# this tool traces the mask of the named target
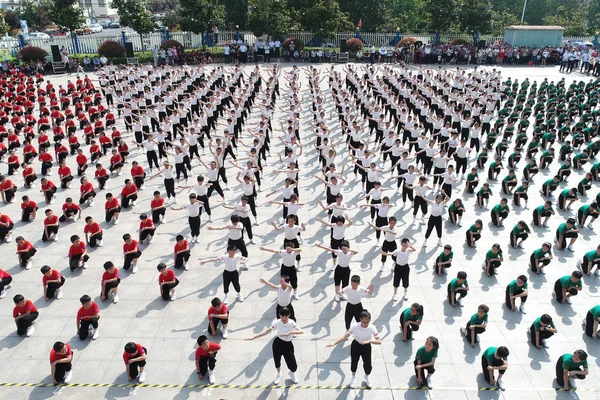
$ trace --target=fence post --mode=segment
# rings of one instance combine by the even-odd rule
[[[19,34],[18,36],[19,42],[19,48],[22,48],[26,46],[27,44],[26,42],[23,34]]]

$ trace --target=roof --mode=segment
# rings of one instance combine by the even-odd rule
[[[508,26],[504,29],[509,30],[515,30],[532,31],[536,30],[549,31],[554,31],[559,30],[564,31],[565,29],[564,27],[558,26],[533,25],[510,25],[512,26]]]

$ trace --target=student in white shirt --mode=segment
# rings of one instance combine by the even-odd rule
[[[292,247],[295,245],[290,241],[286,242],[284,250],[280,250],[272,249],[264,247],[260,247],[260,251],[261,250],[269,252],[280,255],[282,259],[280,274],[282,276],[288,276],[290,280],[290,283],[293,289],[293,296],[295,300],[298,300],[297,288],[298,286],[297,270],[294,266],[294,261],[299,255],[299,253],[303,250],[297,247]]]
[[[246,264],[247,258],[236,254],[237,250],[235,246],[228,245],[227,250],[227,254],[217,257],[210,258],[200,262],[200,265],[221,260],[224,262],[223,283],[225,295],[222,302],[227,305],[229,288],[231,283],[237,293],[237,298],[239,302],[243,302],[244,298],[241,293],[241,287],[239,281],[239,275],[238,264]]]
[[[358,251],[350,249],[349,241],[343,240],[340,243],[339,248],[329,247],[316,243],[315,246],[329,252],[334,256],[333,263],[335,270],[334,274],[335,296],[335,301],[339,302],[341,297],[346,301],[346,297],[340,294],[340,289],[349,285],[351,271],[350,266],[351,258],[358,253]]]
[[[383,251],[380,253],[390,256],[396,256],[393,274],[393,282],[394,292],[392,300],[394,301],[398,301],[397,291],[401,281],[404,291],[403,299],[408,301],[408,292],[410,268],[408,261],[410,254],[411,253],[416,251],[408,238],[403,238],[401,241],[401,248],[389,253],[384,253]]]
[[[269,282],[262,278],[261,277],[259,281],[264,284],[276,290],[277,290],[276,318],[278,318],[281,311],[285,306],[290,312],[290,319],[296,322],[295,312],[291,301],[293,289],[290,284],[290,278],[284,275],[280,277],[280,285],[275,285]]]

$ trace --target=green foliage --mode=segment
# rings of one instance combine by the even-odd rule
[[[299,29],[299,26],[292,17],[292,10],[289,6],[288,0],[249,0],[248,28],[257,36],[267,35],[273,37],[281,36],[291,30]]]
[[[125,56],[125,49],[121,43],[117,41],[110,40],[106,40],[102,42],[98,48],[98,54],[103,55],[108,58],[121,57]]]
[[[78,0],[49,0],[50,16],[55,24],[66,28],[72,32],[81,27],[85,22],[82,8],[78,7]]]
[[[19,8],[18,12],[19,18],[28,22],[29,31],[39,31],[43,30],[45,26],[51,24],[52,22],[49,12],[51,6],[49,0],[22,0],[19,4]],[[17,20],[18,26],[15,28],[20,28],[20,25]]]
[[[15,11],[10,10],[5,12],[4,18],[5,22],[9,25],[9,30],[16,29],[20,28],[20,23],[18,13]]]
[[[49,54],[45,50],[39,47],[31,46],[26,46],[19,50],[17,54],[17,58],[21,59],[25,62],[34,61],[40,61],[44,59]]]
[[[180,0],[180,4],[181,8],[180,13],[180,19],[179,23],[182,30],[189,31],[196,33],[200,33],[210,29],[213,25],[222,26],[225,19],[225,10],[223,5],[214,0]]]
[[[144,34],[152,32],[156,26],[152,20],[151,14],[146,5],[142,0],[112,0],[111,6],[116,9],[119,16],[121,25],[130,27],[140,34]]]
[[[387,31],[395,29],[394,26],[389,27],[391,14],[389,8],[391,0],[338,0],[341,11],[346,13],[350,16],[350,21],[356,29],[358,23],[362,18],[362,25],[361,30],[366,32]]]
[[[568,9],[564,6],[559,6],[556,10],[555,14],[544,17],[544,23],[548,25],[558,25],[566,28],[564,34],[572,36],[580,36],[585,35],[588,30],[586,11],[585,9]]]
[[[334,37],[337,32],[350,31],[354,28],[347,13],[342,12],[337,0],[297,0],[293,2],[295,19],[300,22],[302,29],[313,33],[318,37],[325,39]]]
[[[167,40],[162,42],[160,48],[166,50],[174,47],[178,49],[183,49],[183,45],[179,42],[171,39],[172,40]]]
[[[360,39],[356,38],[351,38],[346,41],[346,43],[348,50],[352,52],[356,52],[360,50],[364,47],[364,43]]]
[[[520,25],[520,18],[516,15],[512,13],[507,9],[502,9],[504,10],[498,11],[492,10],[491,23],[491,33],[497,35],[503,35],[505,30],[506,26],[516,25]]]
[[[226,29],[234,31],[237,25],[240,30],[246,30],[248,23],[248,0],[222,0],[224,6],[225,14],[225,23]]]
[[[289,50],[290,44],[294,42],[294,49],[300,51],[302,51],[305,47],[305,45],[303,41],[294,37],[286,39],[282,44],[282,46],[285,50]]]
[[[458,0],[428,0],[424,8],[425,13],[429,21],[429,28],[433,31],[446,32],[450,30],[450,28],[456,17],[456,12],[458,8]]]
[[[457,12],[458,25],[459,25],[461,31],[470,33],[471,32],[479,32],[486,33],[490,31],[491,27],[492,11],[491,0],[461,0]]]

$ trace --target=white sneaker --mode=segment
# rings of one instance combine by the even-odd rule
[[[299,264],[295,266],[295,268],[297,272],[301,272],[301,264],[300,266]]]
[[[566,303],[568,304],[572,304],[572,301],[570,296],[566,298]]]
[[[543,222],[542,226],[546,228],[548,228],[548,224],[545,222]]]
[[[464,307],[463,303],[463,299],[461,298],[460,297],[457,301],[457,303],[460,307]]]
[[[131,207],[135,207],[136,205],[136,201],[132,201],[131,203]]]
[[[545,348],[549,348],[549,344],[548,346],[547,341],[546,339],[542,339],[541,342],[542,346]]]
[[[88,203],[90,207],[94,206],[95,202],[93,200]]]
[[[500,377],[496,380],[496,383],[499,389],[501,390],[505,390],[505,385],[504,387],[503,379],[504,378]]]
[[[103,245],[103,240],[99,240],[101,241],[98,241],[98,247],[102,247]]]
[[[477,242],[475,242],[477,241],[473,242],[473,248],[477,248]]]
[[[119,297],[117,293],[116,296],[115,294],[112,300],[113,304],[117,304],[119,300]]]
[[[29,270],[32,266],[32,262],[30,261],[28,261],[25,267],[26,270]]]
[[[409,297],[408,298],[408,294],[409,293],[405,292],[403,298],[404,301],[407,301]]]
[[[99,336],[99,331],[98,329],[94,329],[93,335],[92,336],[92,340],[96,340]]]
[[[365,375],[365,382],[367,387],[370,388],[372,387],[372,382],[370,378],[370,375]]]
[[[591,223],[590,222],[587,226],[588,229],[593,230],[594,230],[594,229]]]
[[[423,225],[427,224],[426,223],[424,219],[424,218],[423,216],[420,220],[420,224]]]
[[[165,215],[164,217],[163,215],[160,221],[162,225],[163,224],[167,222]]]
[[[240,293],[237,294],[237,299],[239,302],[243,302],[244,300],[244,298],[242,294]],[[297,297],[296,295],[295,298]]]
[[[432,388],[433,390],[432,378],[430,374],[429,376],[427,376],[426,380],[426,384],[427,388],[431,390]]]
[[[56,242],[57,242],[59,238],[58,235],[59,234],[54,234],[52,238],[53,241]]]
[[[520,312],[524,314],[526,314],[526,308],[525,304],[521,304],[519,308]]]
[[[152,243],[153,237],[153,235],[149,235],[147,238],[148,242],[148,244]]]
[[[26,337],[28,337],[32,336],[32,335],[35,331],[35,327],[31,326],[27,328],[26,333]]]
[[[386,268],[385,264],[382,264],[380,268],[379,272],[385,272]]]
[[[0,298],[4,298],[6,295],[7,291],[8,290],[4,289],[0,292]]]
[[[394,302],[398,301],[398,295],[396,294],[394,294],[392,298],[392,299]]]
[[[275,385],[279,385],[281,377],[281,374],[278,372],[274,380],[273,379],[273,384]]]
[[[575,379],[571,377],[568,380],[570,388],[575,389],[577,389],[577,385]]]
[[[438,247],[442,247],[443,245],[441,240],[442,239],[438,240],[437,245]]]
[[[225,294],[222,300],[223,305],[224,304],[227,304],[228,302],[228,296],[229,295]]]
[[[334,298],[334,299],[336,302],[340,302],[341,298],[339,294],[336,294]],[[1,297],[4,297],[4,295],[1,295]],[[5,291],[2,292],[5,293]]]
[[[227,339],[228,335],[228,333],[227,329],[222,329],[222,337],[223,339]]]
[[[298,384],[299,381],[295,373],[290,371],[289,370],[289,375],[291,379],[294,384]]]
[[[524,245],[521,241],[518,246],[520,249],[524,249]]]
[[[595,272],[594,273],[595,276],[600,277],[600,269],[597,268]]]
[[[459,227],[462,227],[462,222],[460,219],[457,223]]]
[[[353,389],[354,389],[356,385],[356,381],[355,376],[352,376],[349,383],[349,387]]]
[[[460,330],[461,334],[466,337],[467,335],[467,331],[465,327],[461,327]]]
[[[72,371],[67,371],[65,374],[65,376],[63,381],[66,385],[67,384],[71,381],[72,377]]]
[[[173,301],[176,299],[176,293],[174,290],[170,295],[170,300]]]
[[[422,247],[426,247],[427,245],[427,239],[425,239],[422,245]]]
[[[572,245],[569,245],[567,248],[569,251],[574,252],[574,250]]]
[[[184,265],[184,270],[187,271],[189,270],[189,266],[187,262],[185,262]]]
[[[119,219],[115,219],[114,221],[114,225],[120,224],[118,223],[120,222]]]
[[[138,381],[139,383],[143,383],[145,380],[146,376],[145,372],[141,372],[138,376]]]
[[[214,374],[212,370],[209,370],[208,376],[209,380],[209,384],[214,384],[215,382]]]
[[[213,220],[211,216],[210,215],[208,218],[208,222],[211,222],[212,224]]]
[[[62,290],[57,290],[55,293],[55,298],[58,300],[62,299],[63,295],[63,294]]]
[[[8,243],[12,241],[12,234],[10,234],[5,238],[5,242]]]

